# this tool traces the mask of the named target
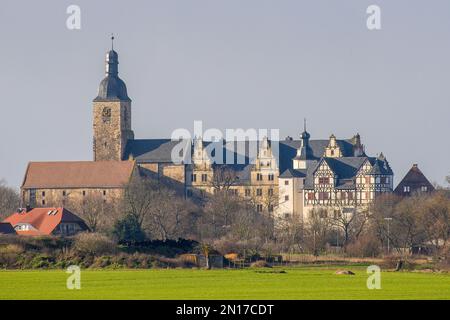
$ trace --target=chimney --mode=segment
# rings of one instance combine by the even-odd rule
[[[418,168],[418,164],[413,164],[413,168]]]

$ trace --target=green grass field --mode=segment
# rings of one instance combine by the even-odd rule
[[[240,270],[184,270],[180,269],[162,270],[81,270],[81,290],[67,290],[65,281],[69,275],[62,270],[44,271],[0,271],[0,299],[267,299],[271,300],[280,299],[450,299],[450,274],[436,274],[401,272],[381,272],[381,290],[368,290],[366,286],[367,275],[364,267],[346,267],[355,272],[355,276],[335,275],[336,267],[283,268],[287,273],[268,273],[271,269],[259,270],[265,273],[259,273],[252,269]]]

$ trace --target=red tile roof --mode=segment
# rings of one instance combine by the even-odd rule
[[[50,235],[61,222],[71,222],[78,223],[82,228],[86,230],[88,229],[83,220],[71,212],[64,208],[60,207],[61,208],[35,208],[28,211],[18,212],[14,213],[3,221],[9,223],[15,228],[18,224],[29,224],[36,230],[17,230],[16,232],[20,235]],[[50,211],[53,214],[49,214]]]
[[[22,187],[26,189],[33,188],[114,188],[121,187],[129,182],[135,166],[135,161],[70,161],[66,162],[29,162]]]

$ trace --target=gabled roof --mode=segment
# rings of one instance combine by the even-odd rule
[[[399,194],[403,194],[403,187],[407,185],[410,189],[410,193],[420,189],[422,186],[426,186],[428,191],[434,191],[435,189],[433,185],[429,181],[419,168],[417,164],[414,164],[410,170],[407,173],[404,178],[403,178],[395,189],[394,192]]]
[[[367,157],[345,157],[341,158],[322,158],[328,165],[333,172],[337,175],[339,179],[348,179],[356,176],[357,172],[367,159]]]
[[[283,178],[306,177],[306,170],[297,170],[289,168],[288,167],[279,177],[279,178]]]
[[[122,187],[130,181],[135,165],[135,161],[72,161],[70,162],[30,162],[27,169],[22,187],[26,189],[33,188],[117,188]]]
[[[0,234],[16,234],[16,232],[13,227],[9,222],[0,222]]]
[[[302,141],[300,140],[286,139],[288,140],[281,140],[279,144],[279,162],[280,172],[284,172],[287,168],[292,168],[292,161],[297,155],[297,150],[301,147]],[[329,140],[309,140],[309,150],[308,154],[312,157],[306,160],[318,160],[324,156],[325,150],[329,143]],[[353,146],[351,138],[346,140],[336,140],[337,143],[341,150],[344,157],[353,157]]]
[[[28,211],[17,212],[6,218],[3,222],[9,223],[14,227],[21,224],[26,224],[30,225],[35,229],[24,231],[18,230],[16,233],[24,235],[50,235],[61,222],[69,222],[78,223],[82,229],[88,230],[88,228],[83,220],[71,212],[64,208],[60,207],[61,208],[35,208]]]

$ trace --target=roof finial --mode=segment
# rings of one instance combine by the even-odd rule
[[[306,132],[306,118],[304,118],[304,132]]]
[[[113,51],[114,49],[114,40],[115,38],[113,32],[111,35],[111,47]]]

